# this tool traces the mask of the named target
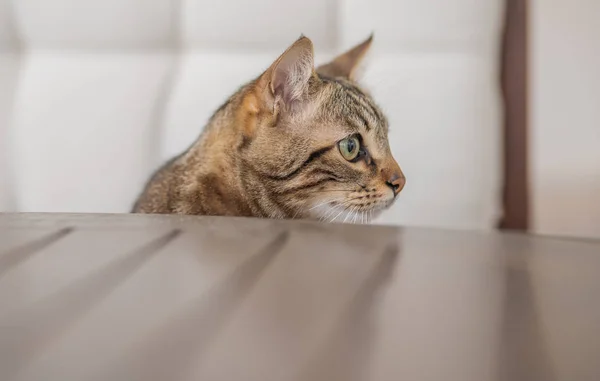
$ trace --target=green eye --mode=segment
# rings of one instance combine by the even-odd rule
[[[345,159],[349,161],[353,160],[358,156],[360,149],[360,143],[357,137],[352,136],[342,140],[338,143],[340,152]]]

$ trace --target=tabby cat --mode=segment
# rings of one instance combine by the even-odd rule
[[[276,218],[303,218],[345,222],[367,222],[391,205],[405,184],[405,177],[391,154],[387,136],[388,124],[385,116],[369,95],[356,82],[356,70],[372,42],[372,37],[326,64],[314,69],[313,42],[303,36],[294,43],[259,77],[242,87],[215,112],[197,141],[186,151],[168,162],[153,175],[135,205],[132,212],[141,213],[241,216]]]

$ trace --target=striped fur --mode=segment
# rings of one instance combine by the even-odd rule
[[[132,210],[138,213],[162,213],[264,217],[269,218],[315,218],[329,221],[366,222],[391,205],[404,184],[404,176],[391,153],[388,142],[388,121],[371,97],[355,81],[354,72],[371,43],[371,38],[327,64],[315,69],[313,65],[313,48],[309,38],[301,37],[259,77],[241,88],[216,111],[200,136],[188,150],[167,163],[152,176]],[[364,149],[356,160],[347,161],[341,154],[337,143],[348,136],[356,136]]]

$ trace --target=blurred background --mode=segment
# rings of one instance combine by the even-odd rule
[[[240,85],[258,75],[302,33],[313,39],[318,64],[376,32],[374,46],[362,81],[386,111],[391,122],[390,143],[395,156],[407,175],[408,183],[395,206],[378,223],[485,230],[499,226],[561,236],[600,237],[600,2],[596,0],[206,0],[0,0],[0,211],[127,213],[150,173],[165,160],[185,149],[198,135],[212,112]]]

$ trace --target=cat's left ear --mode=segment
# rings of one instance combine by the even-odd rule
[[[298,40],[287,49],[270,67],[263,76],[268,83],[268,89],[274,102],[288,110],[294,110],[306,98],[308,91],[310,79],[315,74],[314,67],[314,54],[313,45],[310,39],[302,35]]]
[[[340,77],[352,80],[355,80],[360,67],[372,44],[373,38],[373,34],[371,34],[368,39],[357,45],[346,52],[338,56],[332,61],[326,64],[320,66],[315,70],[320,74],[331,77]]]

